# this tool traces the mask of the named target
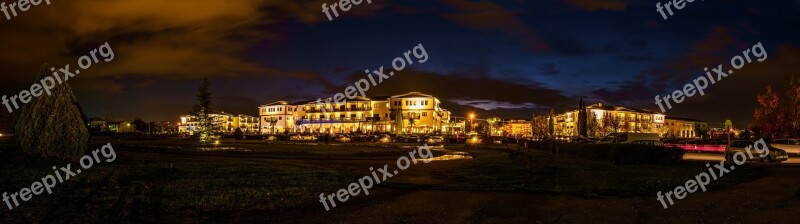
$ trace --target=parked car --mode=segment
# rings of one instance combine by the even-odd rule
[[[388,135],[384,134],[385,135],[381,135],[376,138],[378,143],[391,143],[392,141],[392,137]]]
[[[411,143],[419,143],[420,141],[420,137],[417,135],[410,135],[406,138],[406,142]]]
[[[289,136],[289,140],[292,141],[301,141],[303,140],[303,136],[299,134],[293,134]]]
[[[313,135],[309,134],[304,134],[306,135],[302,135],[302,140],[307,141],[316,141],[317,139],[317,137]]]
[[[754,161],[769,162],[780,162],[788,160],[788,155],[786,151],[781,149],[770,146],[768,148],[769,153],[764,157],[756,151],[755,146],[755,142],[751,140],[737,140],[730,143],[725,150],[725,155],[726,161],[733,162],[735,153],[741,152],[748,155],[747,147],[752,147],[749,152],[753,154],[752,160],[749,156],[744,156],[746,160]]]
[[[491,140],[491,144],[504,144],[506,142],[506,138],[505,137],[497,136],[487,138]]]
[[[351,142],[352,140],[349,136],[345,135],[336,135],[334,138],[336,142]]]
[[[396,135],[393,140],[393,142],[400,143],[406,142],[407,137],[402,135]]]
[[[466,141],[466,136],[462,134],[457,134],[455,135],[449,135],[446,137],[446,141],[449,143],[465,143]]]
[[[360,135],[351,136],[352,140],[355,142],[373,142],[376,138],[376,136],[372,135],[358,134]]]
[[[641,145],[650,146],[663,147],[665,146],[664,143],[658,140],[637,140],[630,142],[630,144],[634,144]]]
[[[794,139],[780,139],[772,141],[771,145],[776,148],[784,149],[787,153],[795,155],[800,155],[800,140]]]
[[[444,142],[444,138],[441,136],[430,136],[426,141],[426,142],[431,144],[440,143]]]
[[[634,141],[641,140],[651,140],[660,141],[658,134],[652,133],[612,133],[602,139],[599,143],[603,143],[607,144],[612,143],[630,143]]]
[[[471,132],[467,134],[466,139],[466,143],[472,145],[476,144],[480,144],[482,142],[481,138],[478,134],[474,132]]]

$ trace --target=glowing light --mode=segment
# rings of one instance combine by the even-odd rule
[[[221,141],[217,140],[213,143],[216,144],[217,144],[217,145],[221,143],[219,142]]]

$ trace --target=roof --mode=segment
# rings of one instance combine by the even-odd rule
[[[370,98],[376,101],[385,101],[392,97],[390,96],[375,96],[373,97]]]
[[[598,104],[593,104],[586,107],[588,109],[597,109],[615,111],[624,111],[641,113],[656,114],[660,114],[649,110],[634,108],[621,107],[604,105],[601,103],[596,103]]]
[[[286,101],[277,101],[275,102],[263,105],[261,107],[271,106],[282,105],[288,105],[288,102]]]
[[[423,97],[427,98],[429,97],[433,97],[433,96],[425,94],[418,92],[409,92],[409,93],[398,95],[393,96],[390,98],[410,98]]]

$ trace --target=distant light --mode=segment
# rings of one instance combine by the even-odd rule
[[[217,140],[213,143],[216,144],[220,144],[220,142],[221,141]]]
[[[5,135],[1,134],[0,133],[0,137],[3,137]]]

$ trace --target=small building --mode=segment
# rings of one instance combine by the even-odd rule
[[[667,116],[666,119],[665,124],[667,128],[666,132],[662,135],[665,137],[678,138],[704,138],[709,137],[709,127],[707,122],[695,119],[675,117],[671,116]]]

